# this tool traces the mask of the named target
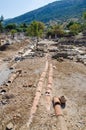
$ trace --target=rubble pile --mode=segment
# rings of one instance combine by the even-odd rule
[[[66,38],[62,40],[59,40],[61,41],[57,43],[57,45],[55,43],[55,49],[57,47],[57,51],[56,51],[52,54],[52,58],[59,60],[57,59],[62,58],[64,58],[76,61],[76,62],[80,62],[84,64],[85,66],[86,64],[86,36],[83,36],[83,38],[77,39],[72,38],[70,39],[71,38],[66,39]]]

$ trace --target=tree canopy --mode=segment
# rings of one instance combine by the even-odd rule
[[[56,38],[62,36],[63,36],[64,32],[62,26],[58,24],[52,26],[48,29],[47,34],[48,38],[50,34],[51,36],[52,37]]]
[[[69,29],[71,30],[69,31],[75,35],[77,34],[81,31],[81,27],[80,24],[76,23],[73,23],[75,24],[71,25]]]
[[[84,12],[83,17],[86,21],[86,12]]]
[[[6,24],[5,29],[9,31],[13,29],[16,29],[17,27],[18,26],[14,23],[12,23],[7,25]]]
[[[29,26],[27,30],[27,32],[29,36],[40,37],[42,36],[44,29],[44,24],[42,22],[34,21],[29,25]]]

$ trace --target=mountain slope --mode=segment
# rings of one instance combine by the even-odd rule
[[[80,18],[82,14],[82,12],[86,11],[86,0],[62,0],[60,1],[56,1],[45,6],[30,12],[26,13],[22,15],[6,21],[6,25],[8,23],[22,23],[26,22],[24,23],[29,23],[34,20],[36,20],[40,21],[45,22],[45,23],[50,21],[51,20],[66,20],[72,18]]]

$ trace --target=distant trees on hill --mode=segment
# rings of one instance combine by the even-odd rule
[[[9,34],[9,32],[12,36],[13,37],[15,33],[22,33],[22,31],[25,35],[33,37],[36,37],[38,41],[39,37],[43,37],[44,36],[54,38],[61,37],[69,35],[69,36],[72,35],[76,35],[81,32],[84,32],[86,29],[86,12],[84,12],[83,15],[83,22],[81,23],[73,21],[74,20],[64,23],[66,24],[59,23],[58,25],[57,23],[53,24],[48,24],[46,25],[42,22],[38,21],[34,21],[31,23],[30,24],[22,23],[18,25],[14,23],[9,23],[11,24],[5,25],[3,23],[3,19],[4,19],[2,15],[0,18],[0,33],[4,33],[3,32],[7,34]]]
[[[4,17],[2,15],[0,18],[0,33],[2,33],[4,28],[3,23],[2,23],[4,19]]]

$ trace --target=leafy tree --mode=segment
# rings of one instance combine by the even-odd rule
[[[20,24],[17,28],[17,31],[22,32],[26,32],[28,27],[29,26],[25,23]]]
[[[71,33],[74,35],[78,34],[81,30],[81,28],[80,24],[76,23],[74,23],[74,24],[69,27],[71,28],[69,28]]]
[[[86,21],[86,12],[84,12],[83,17]]]
[[[11,31],[12,29],[16,29],[17,27],[17,25],[13,23],[6,25],[5,28],[7,31]]]
[[[22,28],[18,26],[16,29],[17,32],[24,32],[23,28]]]
[[[4,28],[3,26],[3,22],[4,18],[2,15],[0,18],[0,33],[2,33]]]
[[[51,28],[53,28],[53,32],[55,36],[55,38],[56,38],[63,35],[63,33],[64,33],[61,25],[55,25]]]
[[[81,25],[83,33],[84,34],[86,35],[86,12],[84,12],[83,15],[84,20],[82,26]]]
[[[2,22],[0,22],[0,33],[2,33],[4,28]]]
[[[3,22],[4,18],[3,15],[1,15],[0,20],[0,22]]]
[[[28,35],[36,37],[41,37],[43,33],[44,29],[44,24],[41,22],[33,21],[28,28],[27,33],[28,31]]]
[[[48,39],[50,36],[50,38],[55,36],[54,35],[52,28],[48,28],[47,31],[46,36],[47,34]]]
[[[71,25],[72,26],[75,22],[74,21],[70,21],[67,25],[67,27],[66,25],[67,29],[69,29]]]
[[[21,25],[20,23],[20,27],[23,28],[27,28],[27,24],[26,23],[22,23]]]
[[[60,37],[64,35],[64,32],[62,26],[57,24],[57,25],[52,26],[48,29],[47,34],[48,38],[50,35],[53,39],[54,38]]]
[[[18,32],[14,29],[13,29],[9,32],[11,32],[11,35],[14,40],[15,34],[16,33]]]
[[[27,30],[27,34],[30,36],[37,37],[37,41],[36,48],[37,46],[39,37],[42,37],[44,30],[44,23],[36,21],[33,21],[29,26]]]

